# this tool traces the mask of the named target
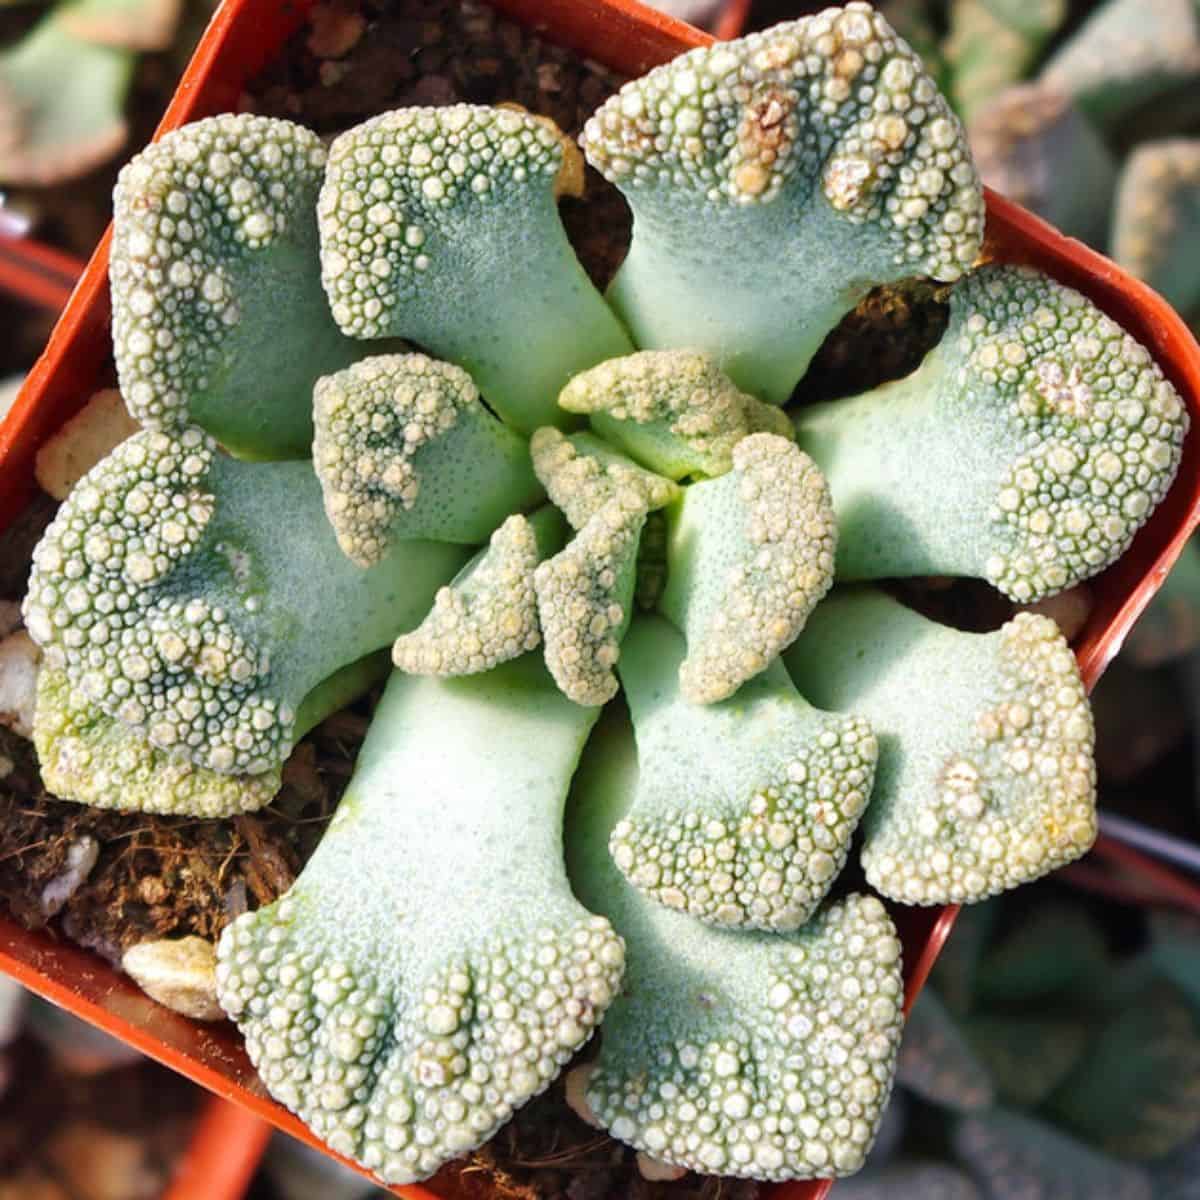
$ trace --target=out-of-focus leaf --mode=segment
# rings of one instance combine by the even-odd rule
[[[921,1097],[942,1106],[965,1112],[987,1107],[993,1100],[992,1081],[957,1024],[933,990],[925,989],[917,999],[908,1017],[897,1061],[897,1082]]]
[[[1110,128],[1129,118],[1142,106],[1185,89],[1193,89],[1200,78],[1200,17],[1192,0],[1108,0],[1095,9],[1086,22],[1052,57],[1040,76],[1075,97],[1089,116]]]
[[[1153,1200],[1149,1175],[1139,1166],[1122,1163],[1039,1120],[998,1108],[961,1119],[954,1133],[954,1150],[983,1187],[987,1200]]]
[[[133,53],[84,41],[67,32],[55,12],[48,14],[20,43],[0,54],[0,183],[44,186],[80,175],[114,155],[125,140],[127,128],[122,109],[134,65]]]
[[[1067,234],[1096,245],[1103,245],[1108,235],[1110,213],[1116,182],[1116,168],[1110,151],[1069,97],[1044,84],[1023,83],[1010,86],[977,107],[968,125],[969,141],[983,182],[1046,219]]]
[[[896,1164],[881,1171],[868,1172],[837,1182],[837,1200],[983,1200],[982,1194],[968,1175],[955,1167],[943,1163],[908,1162]]]
[[[1187,542],[1174,567],[1126,639],[1122,652],[1133,664],[1143,667],[1151,667],[1180,657],[1200,648],[1200,546],[1194,540]],[[1200,268],[1200,251],[1195,258]],[[1200,187],[1196,196],[1200,204]]]
[[[964,1023],[964,1032],[973,1050],[992,1078],[998,1098],[1003,1103],[1022,1108],[1034,1108],[1058,1086],[1082,1057],[1088,1040],[1088,1031],[1083,1023],[1063,1017],[1020,1014],[976,1013]]]
[[[1168,138],[1139,145],[1126,161],[1121,176],[1114,216],[1110,253],[1118,263],[1153,287],[1180,313],[1194,316],[1200,308],[1200,189],[1200,138]],[[1189,543],[1150,608],[1173,596],[1191,616],[1191,624],[1182,630],[1186,649],[1196,644],[1200,619],[1200,549]],[[1173,648],[1169,638],[1165,650],[1144,660],[1152,664],[1169,656]],[[1139,624],[1145,625],[1148,612]]]
[[[1166,1155],[1200,1133],[1200,1029],[1182,993],[1166,978],[1146,975],[1145,964],[1131,965],[1134,983],[1116,1015],[1090,1044],[1088,1051],[1047,1102],[1047,1112],[1072,1132],[1105,1150],[1123,1157],[1149,1159]]]
[[[953,0],[950,12],[950,31],[943,50],[950,69],[950,91],[952,102],[966,121],[972,120],[981,107],[1009,86],[1022,80],[1037,60],[1044,45],[1065,19],[1067,8],[1066,0]]]
[[[76,37],[98,44],[144,51],[161,51],[169,46],[178,27],[184,0],[67,0],[60,7],[60,16],[66,29]]]
[[[1196,1138],[1160,1162],[1153,1164],[1150,1169],[1153,1182],[1155,1200],[1196,1200],[1200,1193],[1200,1138]]]
[[[1200,921],[1177,914],[1153,914],[1150,919],[1151,941],[1149,957],[1156,969],[1171,980],[1190,1001],[1195,1017],[1200,1020]]]
[[[1049,903],[1036,910],[1000,941],[990,947],[980,960],[977,973],[976,996],[981,1004],[1024,1002],[1042,999],[1073,985],[1086,977],[1102,975],[1107,967],[1107,951],[1101,931],[1082,909],[1067,904]]]

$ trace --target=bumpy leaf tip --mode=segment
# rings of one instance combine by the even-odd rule
[[[630,491],[640,497],[647,511],[656,511],[678,497],[678,488],[670,481],[608,449],[604,443],[586,434],[565,435],[551,426],[536,430],[529,444],[533,466],[550,499],[563,513],[574,528],[582,529],[593,516],[620,492]]]
[[[731,696],[742,683],[768,666],[800,632],[810,612],[832,585],[836,529],[828,486],[813,461],[788,440],[764,432],[742,439],[733,450],[733,472],[719,479],[693,485],[686,493],[671,532],[674,545],[662,608],[688,635],[688,656],[679,670],[683,694],[694,703],[711,703]]]
[[[222,370],[225,346],[250,309],[240,285],[252,262],[286,241],[308,246],[314,201],[327,157],[317,134],[290,121],[244,114],[226,114],[191,123],[147,147],[121,171],[114,193],[114,235],[111,267],[114,351],[123,395],[132,415],[151,428],[178,428],[196,417],[189,411],[194,397]],[[306,396],[295,397],[300,410],[307,410]],[[314,330],[295,330],[299,339],[311,336]],[[287,298],[274,295],[266,303],[285,303]]]
[[[946,280],[956,279],[975,259],[982,231],[982,206],[977,182],[959,125],[917,59],[881,16],[865,3],[851,3],[732,42],[691,52],[626,85],[587,122],[583,139],[590,162],[613,182],[632,191],[669,190],[682,182],[697,195],[731,205],[768,205],[790,188],[805,190],[815,182],[827,204],[855,224],[875,223],[891,237],[895,265]],[[819,142],[807,133],[818,122],[825,128]]]
[[[327,514],[346,557],[363,568],[381,561],[394,541],[425,537],[459,543],[481,543],[508,513],[529,503],[539,493],[523,440],[486,412],[472,378],[460,367],[417,353],[368,357],[343,371],[318,379],[314,392],[314,468],[321,482]]]
[[[1017,601],[1031,601],[1095,574],[1121,555],[1175,478],[1189,421],[1182,400],[1143,346],[1078,293],[1030,269],[998,266],[980,269],[956,288],[952,298],[952,331],[959,368],[953,385],[969,400],[993,394],[1005,407],[1027,447],[1005,470],[989,514],[1008,546],[991,554],[984,567],[989,581]]]
[[[791,423],[781,411],[738,389],[706,353],[689,350],[648,351],[608,361],[574,377],[559,397],[559,405],[568,411],[593,415],[597,431],[658,472],[676,480],[693,473],[716,477],[731,469],[733,447],[752,432],[769,432],[791,438]]]
[[[464,576],[438,591],[432,610],[418,629],[397,639],[393,647],[393,663],[407,673],[448,676],[480,673],[536,647],[541,641],[532,576],[539,560],[537,538],[527,519],[519,514],[509,517],[491,538],[489,547],[469,566]]]
[[[563,551],[538,566],[534,578],[547,665],[563,693],[579,705],[602,705],[614,696],[619,686],[614,669],[620,653],[620,640],[629,622],[635,581],[638,544],[647,509],[639,493],[625,488],[604,504]]]
[[[198,764],[220,772],[259,773],[271,768],[290,744],[295,712],[268,695],[269,662],[236,628],[224,606],[161,585],[198,547],[215,508],[215,498],[204,489],[216,449],[211,439],[190,428],[175,439],[148,430],[127,440],[88,474],[67,499],[37,548],[24,610],[29,633],[44,647],[49,665],[65,669],[90,702],[127,725],[144,730],[152,746],[175,753],[189,753]]]
[[[418,305],[421,292],[442,274],[453,274],[452,266],[435,260],[439,232],[451,247],[456,239],[444,235],[458,221],[485,222],[488,208],[521,204],[523,195],[539,187],[551,195],[564,161],[563,143],[557,131],[547,123],[519,110],[457,104],[444,109],[404,108],[375,117],[336,139],[331,149],[329,167],[319,200],[323,280],[336,322],[351,337],[415,336],[401,313],[405,305]]]
[[[924,806],[894,806],[887,821],[871,831],[861,859],[869,881],[885,894],[909,902],[972,902],[1040,876],[1085,854],[1096,837],[1094,731],[1086,696],[1072,652],[1050,619],[1022,612],[1007,623],[999,634],[998,683],[993,705],[975,713],[972,743],[946,754]]]

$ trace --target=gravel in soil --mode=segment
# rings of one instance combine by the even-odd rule
[[[287,768],[283,792],[267,810],[226,822],[107,813],[57,801],[42,789],[30,745],[0,729],[0,902],[25,926],[49,928],[117,963],[125,947],[147,938],[195,934],[212,939],[238,912],[270,902],[286,891],[318,840],[348,778],[374,700],[370,698],[325,723],[299,745]],[[515,101],[577,135],[587,117],[622,81],[611,72],[541,40],[479,3],[438,0],[336,0],[318,5],[276,61],[246,90],[241,108],[301,121],[324,134],[333,134],[377,112],[404,105]],[[451,1172],[459,1195],[512,1200],[752,1200],[761,1192],[755,1183],[691,1176],[670,1184],[645,1182],[635,1171],[632,1153],[579,1121],[564,1104],[560,1084],[521,1111],[495,1139]],[[875,292],[829,338],[795,399],[809,401],[853,393],[909,371],[945,328],[944,306],[936,289],[919,284]],[[585,197],[562,202],[563,221],[582,261],[598,287],[608,283],[628,247],[630,215],[620,194],[589,168]],[[43,500],[0,539],[0,597],[20,598],[29,551],[54,509]],[[72,845],[93,838],[100,850],[95,866],[56,916],[46,913],[45,887],[63,874]]]

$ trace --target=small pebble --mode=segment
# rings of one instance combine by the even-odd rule
[[[32,737],[36,698],[37,665],[41,654],[38,647],[24,630],[19,630],[0,641],[0,724],[8,727],[25,739]]]
[[[66,851],[66,860],[62,872],[45,885],[40,895],[40,905],[44,916],[48,919],[58,914],[84,883],[95,866],[99,856],[99,844],[91,835],[83,835],[71,842]]]
[[[178,939],[166,939],[139,943],[126,950],[121,966],[144,991],[160,1004],[195,1020],[216,1021],[223,1019],[224,1014],[217,1000],[215,975],[216,957],[213,944],[195,935]]]
[[[585,1063],[570,1070],[566,1073],[564,1081],[564,1097],[567,1104],[581,1120],[593,1128],[604,1129],[603,1125],[588,1102],[586,1094],[589,1079],[595,1068],[593,1063]]]
[[[82,409],[45,442],[38,452],[35,462],[35,476],[40,487],[57,500],[64,500],[81,477],[118,445],[140,428],[126,410],[121,394],[115,389],[104,389],[92,395]]]

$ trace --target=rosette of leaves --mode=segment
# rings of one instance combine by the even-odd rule
[[[218,990],[269,1090],[334,1147],[392,1184],[418,1180],[478,1145],[552,1081],[604,1020],[606,1033],[587,1092],[595,1116],[614,1137],[678,1168],[771,1180],[842,1176],[861,1168],[891,1090],[902,1021],[901,946],[887,909],[871,895],[828,896],[875,789],[868,875],[886,894],[929,902],[982,899],[1077,857],[1095,833],[1091,722],[1075,658],[1050,620],[1024,613],[991,635],[959,635],[863,586],[826,600],[834,581],[953,571],[994,580],[1018,601],[1046,596],[1102,569],[1122,551],[1174,478],[1187,419],[1178,396],[1144,349],[1080,294],[1022,267],[975,267],[983,231],[981,190],[957,121],[914,53],[870,7],[858,2],[686,55],[623,87],[586,124],[587,158],[624,192],[635,215],[631,251],[606,296],[583,273],[556,209],[583,179],[581,155],[547,120],[517,109],[465,105],[384,112],[325,144],[291,121],[226,114],[172,132],[129,164],[116,187],[112,270],[115,359],[124,397],[144,428],[97,465],[67,498],[36,552],[24,617],[45,655],[34,734],[47,776],[67,799],[216,817],[267,804],[298,737],[381,676],[380,650],[395,664],[336,818],[288,895],[231,923],[219,945]],[[952,285],[948,331],[911,377],[835,405],[781,412],[823,338],[871,288],[917,275]],[[976,1060],[960,1080],[928,1075],[925,1091],[987,1103],[988,1058],[935,1013],[928,1038]],[[809,619],[856,651],[825,667]],[[878,470],[880,432],[895,428],[907,466]],[[887,550],[899,518],[914,536],[907,558]],[[599,710],[623,689],[631,720]]]

